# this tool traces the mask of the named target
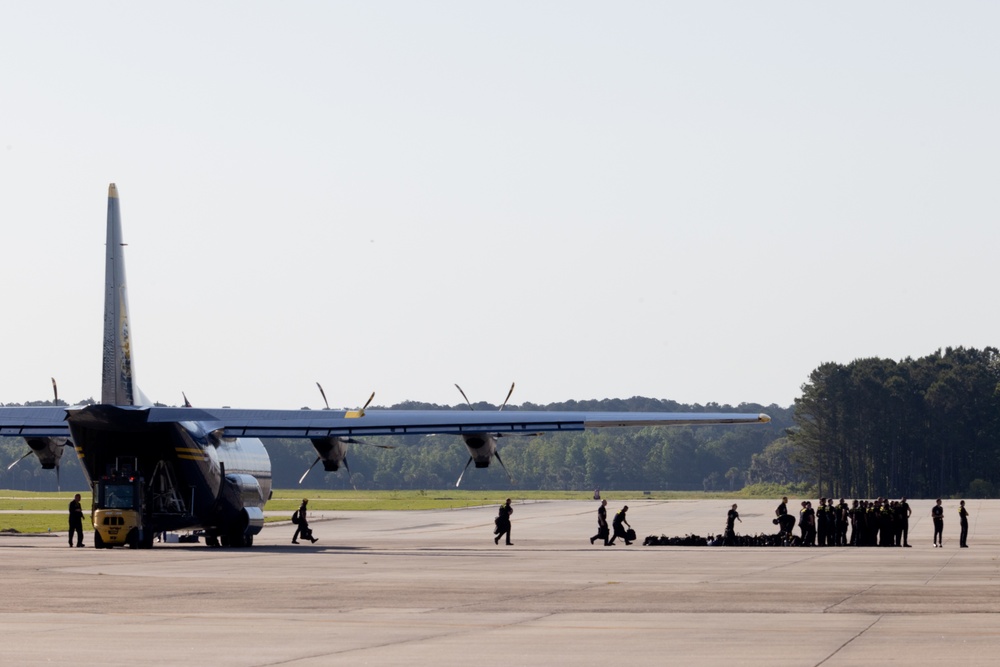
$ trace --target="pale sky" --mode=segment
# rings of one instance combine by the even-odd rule
[[[315,381],[321,381],[334,407],[412,400],[455,404],[459,382],[471,399],[498,403],[515,380],[514,404],[640,395],[689,403],[792,403],[811,371],[823,362],[923,356],[945,346],[1000,346],[1000,314],[994,304],[1000,206],[1000,5],[989,2],[240,2],[1,2],[0,11],[0,282],[0,403],[49,398],[51,376],[67,401],[100,396],[106,188],[115,181],[121,195],[137,382],[153,400],[216,407],[322,407]]]

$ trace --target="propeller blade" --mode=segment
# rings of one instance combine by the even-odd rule
[[[321,460],[321,457],[317,457],[315,461],[314,461],[300,478],[297,484],[301,485],[304,480],[313,467]]]
[[[459,487],[460,483],[461,482],[465,472],[473,461],[473,457],[470,456],[470,457],[466,465],[456,483],[456,488]]]
[[[353,489],[357,492],[356,486],[353,482],[352,475],[350,471],[346,456],[345,454],[344,461],[344,466],[346,471],[348,475],[349,482],[351,483]]]
[[[513,392],[516,384],[512,382],[511,387],[506,397],[503,402],[498,411],[502,411],[506,405],[510,398]]]
[[[182,391],[182,396],[184,400],[184,407],[191,408],[189,407],[193,407],[186,396],[186,394]]]
[[[470,410],[474,410],[471,403],[464,392],[460,386],[456,383],[455,386],[461,394],[470,408]]]
[[[60,464],[59,466],[58,462],[55,467],[57,480],[57,492],[61,492]]]
[[[376,444],[363,441],[357,440],[353,438],[344,438],[342,441],[349,444],[356,444],[381,448],[386,449],[394,449],[397,447],[393,445]]]
[[[317,387],[318,387],[327,409],[329,409],[329,404],[327,400],[327,398],[323,389],[319,382],[317,382]]]
[[[16,460],[8,466],[7,470],[10,470],[22,460],[32,454],[32,450],[28,449],[30,450],[20,458]]]
[[[501,458],[498,451],[495,451],[494,454],[501,466],[504,470],[506,474],[507,474],[511,484],[515,486],[516,482],[506,467]]]
[[[57,405],[59,400],[58,397],[58,393],[57,384],[55,378],[51,378],[52,385],[53,387],[54,397],[54,401]]]
[[[364,405],[362,407],[359,411],[363,414],[374,398],[375,394],[374,390],[371,395]]]

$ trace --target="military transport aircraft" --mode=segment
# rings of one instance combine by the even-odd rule
[[[0,435],[23,437],[44,465],[70,441],[94,490],[95,505],[111,499],[102,485],[124,480],[134,484],[128,490],[129,501],[139,519],[130,532],[128,546],[149,548],[158,531],[202,529],[210,546],[250,546],[264,524],[263,509],[271,494],[271,462],[259,437],[310,439],[328,469],[335,469],[343,457],[343,448],[328,446],[352,441],[356,437],[415,434],[452,434],[462,437],[477,468],[489,466],[499,436],[604,427],[664,425],[762,423],[770,420],[765,414],[711,413],[657,413],[434,410],[276,410],[154,406],[136,384],[128,303],[118,188],[111,183],[108,194],[102,388],[100,404],[65,407],[0,407]],[[95,532],[95,546],[108,546],[99,533]]]

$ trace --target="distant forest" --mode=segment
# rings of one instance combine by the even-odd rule
[[[501,439],[498,449],[516,483],[512,484],[495,459],[489,469],[468,469],[461,487],[477,489],[737,491],[778,495],[786,488],[800,495],[870,498],[879,497],[995,496],[1000,479],[1000,353],[995,349],[950,348],[916,360],[859,359],[849,364],[824,363],[812,372],[794,405],[691,405],[641,397],[508,406],[504,410],[551,410],[718,412],[766,412],[773,420],[768,424],[604,429]],[[317,464],[301,488],[346,489],[435,489],[453,487],[469,456],[458,436],[406,436],[368,439],[369,444],[395,444],[395,450],[351,444],[347,460],[351,470],[326,473]],[[8,471],[7,466],[28,450],[20,438],[0,438],[0,489],[56,490],[55,473],[41,470],[33,455]],[[272,460],[275,487],[291,489],[317,456],[308,440],[264,440]],[[62,468],[63,490],[88,488],[73,450],[67,451]],[[407,402],[392,409],[469,409],[464,405],[452,406]],[[477,402],[476,410],[496,410],[498,406]],[[51,401],[26,404],[52,405]]]

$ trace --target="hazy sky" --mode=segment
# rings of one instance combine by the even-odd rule
[[[155,401],[241,407],[321,407],[315,381],[321,381],[333,406],[357,406],[374,390],[377,405],[412,400],[457,404],[456,381],[472,399],[499,402],[515,380],[514,403],[643,395],[686,402],[791,404],[815,366],[865,357],[917,358],[944,346],[1000,346],[1000,314],[994,303],[1000,179],[1000,5],[990,2],[249,2],[3,2],[0,6],[0,304],[0,403],[47,398],[54,375],[65,399],[99,398],[107,186],[115,181],[121,195],[138,385]]]

